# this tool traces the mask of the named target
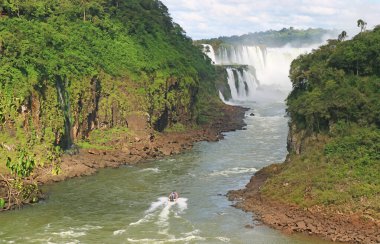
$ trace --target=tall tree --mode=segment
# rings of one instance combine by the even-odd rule
[[[361,31],[360,32],[366,31],[365,30],[367,24],[364,20],[360,19],[358,20],[357,21],[357,26],[361,28]]]
[[[347,32],[346,31],[342,31],[341,34],[338,35],[338,41],[344,41],[347,36]]]
[[[83,21],[86,21],[86,10],[88,7],[89,1],[87,0],[82,0],[81,3],[81,5],[83,9]]]

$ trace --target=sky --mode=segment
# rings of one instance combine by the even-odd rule
[[[304,29],[309,28],[319,28],[334,29],[340,31],[345,30],[349,36],[353,36],[361,30],[357,27],[357,20],[362,19],[367,22],[367,29],[371,29],[376,25],[380,24],[380,0],[259,0],[161,0],[169,9],[170,14],[174,21],[182,26],[188,36],[196,40],[199,39],[223,36],[239,35],[272,29],[273,30],[279,30],[285,27],[291,27]]]

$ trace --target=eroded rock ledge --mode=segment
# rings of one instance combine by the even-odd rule
[[[55,176],[50,173],[51,169],[47,168],[40,169],[36,174],[35,180],[42,184],[60,181],[70,178],[94,174],[98,169],[108,167],[117,167],[127,164],[135,164],[145,160],[159,158],[180,153],[186,150],[191,149],[194,143],[200,141],[216,141],[223,138],[222,132],[231,131],[244,128],[245,124],[243,120],[246,109],[244,108],[225,105],[223,108],[223,113],[215,118],[212,123],[198,128],[182,132],[158,133],[153,133],[149,130],[138,130],[134,131],[134,135],[118,142],[118,149],[112,150],[105,150],[87,149],[79,150],[79,153],[75,155],[66,155],[62,158],[61,169],[61,173]]]
[[[327,240],[354,243],[380,243],[380,222],[364,215],[356,214],[351,215],[339,213],[330,209],[319,207],[307,208],[303,209],[297,206],[294,206],[264,198],[260,193],[260,189],[271,175],[276,173],[279,169],[278,165],[271,165],[257,172],[250,180],[245,189],[229,192],[228,196],[230,200],[236,201],[234,206],[245,211],[253,212],[255,219],[259,220],[273,228],[277,229],[289,234],[296,232],[305,233],[311,235],[315,235]]]

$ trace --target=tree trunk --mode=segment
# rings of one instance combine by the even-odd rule
[[[358,59],[356,62],[356,71],[357,71],[356,73],[357,77],[359,73],[358,68]]]

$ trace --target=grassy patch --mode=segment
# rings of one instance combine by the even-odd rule
[[[2,161],[0,164],[0,173],[5,174],[3,173],[7,173],[10,171],[6,168],[5,164],[6,163]]]
[[[284,164],[283,169],[280,173],[270,178],[264,186],[262,190],[263,195],[269,198],[305,207],[320,205],[339,208],[352,209],[374,213],[379,213],[380,183],[380,163],[378,151],[380,134],[377,129],[355,127],[350,129],[346,134],[336,137],[327,143],[315,141],[308,143],[305,151],[300,155],[290,155],[290,162]]]
[[[75,144],[80,147],[82,149],[92,149],[105,150],[109,150],[113,149],[112,147],[108,146],[93,144],[87,141],[79,141],[79,142]]]
[[[84,149],[90,149],[109,150],[114,149],[117,144],[121,141],[126,139],[126,137],[131,136],[131,133],[127,127],[113,127],[115,128],[105,129],[99,129],[92,131],[87,139],[85,140],[80,141],[76,143],[78,146]]]
[[[188,128],[184,125],[181,123],[176,123],[174,124],[170,127],[165,129],[165,132],[185,132]]]

